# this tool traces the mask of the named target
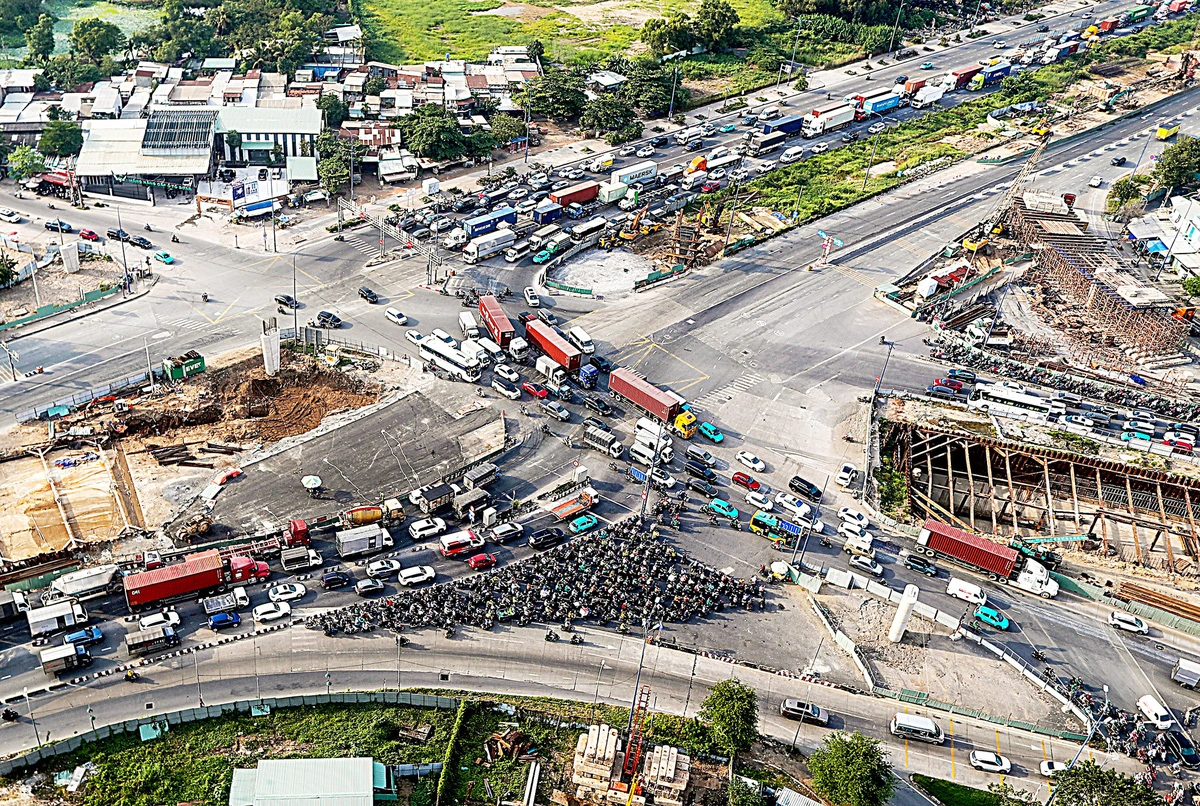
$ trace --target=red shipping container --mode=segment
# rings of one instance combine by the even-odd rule
[[[526,323],[526,335],[531,344],[537,348],[569,372],[578,371],[582,361],[582,352],[570,344],[550,326],[540,321],[534,320]]]
[[[502,349],[506,350],[515,334],[515,329],[496,297],[491,295],[486,295],[480,298],[479,305],[480,316],[491,337]]]
[[[565,207],[573,203],[583,204],[596,198],[599,193],[599,183],[592,181],[577,184],[557,192],[553,192],[548,195],[549,200]]]
[[[622,367],[610,372],[609,383],[610,390],[665,423],[670,423],[682,408],[679,401],[630,370]]]
[[[926,85],[928,79],[910,79],[905,82],[904,87],[905,94],[911,96],[915,94]]]
[[[966,85],[977,74],[983,70],[983,66],[977,64],[967,67],[958,69],[951,72],[951,75],[955,83],[954,89],[960,89]]]
[[[1011,577],[1019,556],[1016,550],[993,542],[983,537],[947,525],[934,520],[926,520],[917,543],[947,556],[959,560],[968,565],[983,569],[1003,579]]]
[[[126,576],[123,582],[126,600],[131,610],[164,600],[210,590],[225,584],[225,566],[218,550],[214,549],[187,556],[184,562]]]

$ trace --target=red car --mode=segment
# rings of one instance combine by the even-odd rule
[[[721,186],[719,181],[712,181],[704,183],[701,187],[701,192],[706,193],[710,193],[720,189]]]
[[[98,241],[100,236],[93,231],[86,229],[82,229],[79,234],[82,239],[90,241]]]
[[[747,474],[742,472],[738,472],[732,475],[732,483],[740,486],[750,491],[758,491],[760,488],[760,483]]]
[[[467,564],[473,570],[481,570],[495,565],[497,561],[495,555],[487,553],[480,553],[469,558]]]
[[[548,391],[543,387],[536,383],[526,381],[521,384],[522,389],[534,397],[540,399],[545,399],[548,395]]]
[[[964,384],[958,380],[950,378],[938,378],[932,384],[936,386],[943,386],[952,389],[957,392],[962,391]]]
[[[523,311],[518,314],[518,318],[521,323],[525,324],[536,319],[536,315],[528,311]]]

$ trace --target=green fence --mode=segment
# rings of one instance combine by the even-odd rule
[[[873,694],[902,702],[907,704],[941,711],[954,715],[960,715],[1029,732],[1082,743],[1086,739],[1085,735],[1070,731],[1060,730],[1006,717],[1001,717],[982,711],[934,699],[927,693],[903,688],[899,692],[876,686],[872,690]]]
[[[547,279],[543,283],[548,287],[553,288],[561,291],[588,296],[592,296],[592,289],[588,288],[583,288],[571,286]]]
[[[98,301],[119,292],[119,286],[108,289],[97,289],[85,293],[82,298],[69,303],[58,305],[45,305],[38,308],[36,312],[27,316],[6,322],[0,324],[0,331],[31,323],[50,316],[76,308],[89,303]]]
[[[681,274],[687,270],[686,266],[682,264],[678,264],[669,269],[659,270],[652,272],[644,279],[635,282],[634,289],[645,287]]]
[[[1113,597],[1107,589],[1051,572],[1051,577],[1057,581],[1062,589],[1074,594],[1121,609],[1148,620],[1193,635],[1200,636],[1200,623],[1176,615],[1155,607],[1137,602],[1127,602]]]

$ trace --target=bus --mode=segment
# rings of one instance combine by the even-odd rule
[[[773,541],[788,540],[790,536],[782,527],[781,520],[775,516],[758,509],[750,519],[749,526],[751,531]]]
[[[572,226],[569,230],[572,240],[577,243],[603,231],[607,224],[607,220],[602,217],[598,216],[585,222]]]
[[[1052,401],[1032,394],[996,384],[978,385],[972,392],[968,401],[968,409],[990,412],[1001,416],[1027,420],[1033,422],[1047,422],[1052,413],[1057,414],[1065,410],[1065,406],[1057,405]]]
[[[429,361],[455,378],[469,382],[474,382],[479,380],[481,376],[480,364],[477,358],[468,356],[460,350],[433,336],[426,336],[419,344],[419,355],[424,360]]]

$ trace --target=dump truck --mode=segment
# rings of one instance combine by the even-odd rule
[[[179,645],[181,639],[173,626],[163,625],[149,629],[127,634],[125,638],[126,649],[130,657],[147,654],[156,651],[168,649]]]
[[[609,387],[611,392],[630,403],[638,409],[665,423],[676,433],[686,439],[694,435],[698,425],[698,421],[694,414],[686,409],[681,398],[657,387],[627,368],[622,367],[611,371],[609,379]]]
[[[997,584],[1009,584],[1047,599],[1055,597],[1060,589],[1058,583],[1050,577],[1047,569],[1036,561],[1007,546],[996,543],[984,537],[930,519],[925,522],[917,537],[917,550],[928,555],[943,558],[984,575]]]
[[[336,532],[334,543],[339,557],[343,560],[367,554],[379,552],[391,548],[394,544],[392,536],[388,530],[376,524],[372,524]]]
[[[486,295],[479,298],[479,311],[482,322],[495,343],[503,349],[507,349],[515,334],[515,329],[496,297],[492,295]]]
[[[86,668],[92,664],[93,659],[87,647],[73,644],[65,644],[44,649],[39,655],[43,672],[47,674],[60,675],[66,672]]]
[[[427,515],[431,514],[451,504],[456,493],[454,489],[448,484],[440,484],[432,487],[422,493],[420,503],[421,511]]]
[[[117,564],[105,564],[67,573],[52,581],[49,588],[42,596],[42,604],[49,604],[60,599],[71,598],[82,601],[120,592],[124,573]]]
[[[240,608],[249,607],[250,600],[245,587],[237,586],[230,592],[206,598],[200,602],[206,616],[210,616],[219,613],[233,612]]]
[[[540,321],[535,320],[526,323],[526,335],[529,341],[543,353],[568,372],[573,372],[579,369],[582,362],[582,352],[573,346],[552,327]]]
[[[614,459],[618,459],[622,456],[624,447],[615,434],[593,426],[586,426],[583,435],[583,442],[586,446],[606,453]]]
[[[182,562],[126,576],[123,581],[124,592],[127,605],[132,612],[159,606],[164,603],[197,596],[220,590],[233,583],[253,583],[267,579],[271,572],[267,563],[243,556],[223,557],[219,550],[212,549],[186,556]]]
[[[182,380],[205,371],[206,365],[204,356],[194,350],[187,352],[180,356],[164,359],[162,363],[163,372],[172,380]]]
[[[83,606],[77,601],[73,599],[65,599],[43,607],[29,609],[26,614],[32,636],[35,637],[52,634],[69,628],[86,624],[89,617]]]
[[[598,499],[598,492],[589,486],[575,496],[552,506],[549,511],[559,522],[575,517],[591,508]]]

